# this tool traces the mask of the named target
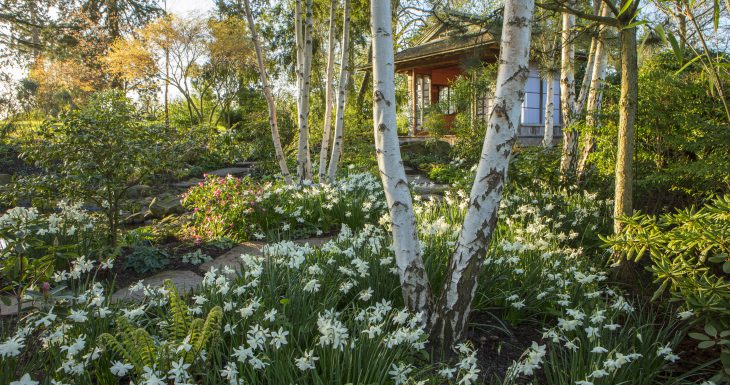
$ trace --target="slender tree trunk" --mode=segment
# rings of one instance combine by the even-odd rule
[[[318,174],[320,183],[324,182],[326,177],[328,154],[332,132],[332,113],[334,93],[333,87],[334,73],[334,59],[336,16],[336,10],[337,0],[331,0],[330,21],[328,41],[328,56],[326,74],[326,80],[325,109],[325,113],[321,147],[319,161],[319,169]]]
[[[371,76],[371,71],[366,71],[364,75],[358,92],[355,106],[357,107],[358,111],[362,111],[362,108],[367,91]],[[372,60],[372,42],[368,47],[368,64],[371,64]]]
[[[614,233],[620,233],[622,225],[618,218],[623,215],[631,215],[633,211],[632,201],[633,183],[634,128],[637,110],[638,88],[638,73],[636,27],[623,27],[620,32],[621,50],[621,78],[619,122],[615,177]]]
[[[426,270],[421,257],[421,252],[412,200],[402,162],[397,134],[396,119],[396,107],[394,73],[394,51],[390,0],[371,0],[371,29],[373,45],[373,119],[376,156],[391,219],[394,247],[404,301],[409,310],[422,313],[422,320],[426,320],[430,306],[431,292]]]
[[[267,78],[266,69],[264,63],[264,57],[250,8],[249,0],[243,0],[247,21],[256,53],[259,72],[265,98],[267,102],[269,115],[269,122],[275,151],[275,155],[282,174],[287,184],[292,184],[292,179],[286,161],[281,143],[278,127],[278,122],[275,103]]]
[[[544,115],[544,134],[542,144],[544,148],[553,148],[554,126],[554,121],[553,117],[554,113],[554,93],[553,89],[554,85],[554,73],[549,70],[546,75],[546,101]]]
[[[583,109],[585,105],[586,99],[590,90],[591,81],[594,65],[595,67],[597,37],[591,39],[591,44],[584,74],[579,91],[575,106],[574,117],[578,117],[583,113]]]
[[[587,129],[583,137],[581,152],[576,169],[576,181],[581,182],[584,180],[588,157],[595,148],[595,140],[594,131],[600,127],[599,117],[601,106],[603,90],[603,84],[605,80],[607,65],[608,54],[606,44],[606,25],[601,27],[596,45],[595,60],[591,77],[590,90],[588,94],[586,112],[586,123]],[[602,13],[603,16],[608,16],[608,8],[604,7]]]
[[[312,175],[309,142],[309,128],[308,124],[309,116],[309,93],[311,82],[312,40],[312,0],[296,0],[296,6],[295,23],[297,44],[298,86],[298,121],[299,135],[297,157],[297,176],[300,183],[306,180],[311,180]],[[306,1],[304,14],[303,16],[301,3]]]
[[[577,149],[577,131],[572,127],[573,123],[575,107],[574,58],[573,28],[575,24],[575,16],[568,13],[563,13],[561,40],[561,78],[560,82],[561,94],[561,105],[563,136],[563,147],[560,168],[561,180],[565,182],[574,169]]]
[[[520,107],[524,97],[524,86],[529,74],[529,54],[534,0],[512,0],[505,3],[498,73],[496,82],[497,86],[494,97],[494,106],[491,110],[487,129],[475,180],[471,192],[465,220],[453,255],[449,262],[445,284],[431,319],[431,339],[447,349],[464,335],[476,291],[478,275],[497,222],[497,216],[509,164],[509,160],[516,137],[520,119]]]
[[[349,77],[349,53],[350,49],[349,44],[350,12],[350,0],[344,0],[345,4],[343,26],[343,32],[341,46],[341,59],[337,100],[336,114],[334,136],[333,146],[328,171],[328,177],[330,182],[334,182],[339,161],[342,151],[344,135],[344,112],[346,104],[347,94],[347,85]]]

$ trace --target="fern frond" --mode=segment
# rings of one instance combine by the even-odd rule
[[[194,340],[193,345],[195,351],[199,352],[206,348],[211,339],[215,337],[220,332],[223,312],[221,306],[216,306],[210,310],[202,327],[196,339]]]
[[[142,364],[151,368],[156,364],[157,350],[154,341],[148,332],[142,328],[138,328],[134,333],[133,338],[136,345],[135,349],[138,353],[140,355]]]
[[[111,351],[117,355],[124,358],[125,361],[133,365],[138,371],[142,369],[141,362],[136,361],[135,358],[115,337],[108,333],[102,333],[97,339],[97,343],[103,347]]]
[[[172,314],[171,333],[177,342],[181,342],[188,334],[188,330],[192,321],[192,317],[188,307],[180,297],[178,290],[174,284],[170,279],[166,279],[163,284],[168,293],[170,308]]]

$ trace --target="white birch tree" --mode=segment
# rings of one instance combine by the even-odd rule
[[[561,180],[565,181],[575,167],[575,162],[578,142],[577,139],[578,133],[572,126],[574,117],[575,107],[575,96],[574,61],[575,52],[573,38],[573,31],[575,24],[575,15],[564,12],[562,16],[561,47],[561,68],[560,79],[561,101],[562,124],[563,130],[563,146],[560,167]]]
[[[295,17],[297,64],[297,84],[298,94],[297,98],[298,120],[298,129],[297,172],[298,183],[311,179],[312,175],[309,142],[309,94],[311,82],[312,46],[312,27],[313,7],[312,0],[296,0],[295,5]],[[304,10],[301,3],[305,3]]]
[[[394,65],[394,53],[391,6],[390,0],[371,0],[371,29],[373,44],[373,119],[376,156],[380,175],[384,189],[390,216],[396,258],[404,300],[409,309],[422,313],[425,320],[430,306],[430,286],[421,253],[412,199],[402,161],[397,134]]]
[[[593,134],[594,130],[600,127],[599,115],[601,108],[603,89],[606,74],[608,55],[606,43],[606,34],[607,26],[600,25],[598,37],[596,41],[595,56],[594,63],[591,75],[590,88],[587,98],[586,113],[586,122],[587,130],[582,139],[582,144],[581,151],[576,168],[576,181],[580,182],[584,179],[588,157],[595,147],[595,138]],[[602,16],[608,17],[608,9],[605,5],[602,9]]]
[[[529,57],[534,0],[513,0],[505,2],[498,72],[493,107],[490,112],[489,120],[475,179],[471,191],[468,208],[454,254],[450,260],[442,293],[436,304],[431,320],[431,339],[447,347],[463,337],[471,311],[471,306],[475,296],[478,276],[498,219],[497,215],[507,174],[512,148],[517,136],[517,130],[520,123],[520,107],[524,98],[524,87],[529,74]]]
[[[278,121],[275,103],[267,77],[266,69],[264,63],[264,54],[259,40],[250,7],[249,0],[243,0],[244,9],[255,50],[257,57],[257,62],[264,95],[267,102],[269,117],[269,122],[275,151],[275,155],[282,174],[287,184],[291,184],[292,182],[281,143],[278,127]]]
[[[548,70],[545,77],[546,83],[546,102],[544,114],[544,133],[542,142],[542,146],[546,148],[553,148],[554,126],[554,89],[553,91],[554,83],[554,71]]]
[[[349,77],[349,53],[350,49],[349,45],[349,34],[351,14],[350,0],[344,0],[344,9],[343,32],[341,44],[341,54],[340,69],[337,98],[337,102],[335,124],[333,146],[328,171],[328,177],[330,182],[334,182],[339,161],[342,151],[344,136],[344,112],[346,104],[347,94],[347,85]]]
[[[333,85],[334,77],[335,38],[337,0],[332,0],[330,8],[329,30],[327,50],[328,50],[327,60],[325,92],[325,113],[321,146],[319,160],[318,174],[320,183],[324,182],[326,177],[330,140],[332,136],[332,113],[334,93]]]

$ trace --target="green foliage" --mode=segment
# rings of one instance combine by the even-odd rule
[[[98,338],[98,343],[131,364],[138,375],[143,375],[148,369],[158,370],[165,374],[176,364],[200,365],[203,369],[208,361],[201,353],[207,349],[213,348],[219,341],[222,327],[221,323],[223,312],[220,306],[213,307],[209,310],[205,319],[193,318],[188,307],[183,301],[175,285],[169,280],[165,280],[164,285],[167,295],[172,319],[167,332],[166,339],[162,340],[155,338],[144,328],[134,328],[130,322],[124,317],[118,317],[116,321],[116,336],[108,333],[101,334]]]
[[[53,274],[60,269],[69,269],[73,260],[85,255],[90,257],[99,246],[94,229],[94,221],[77,206],[67,204],[63,202],[59,205],[60,212],[47,215],[41,214],[34,208],[17,207],[9,210],[0,217],[0,292],[13,292],[20,299],[29,287],[50,282]]]
[[[106,214],[109,231],[109,241],[112,246],[116,245],[118,228],[120,223],[119,211],[127,189],[150,177],[155,171],[164,170],[169,153],[166,149],[164,127],[144,120],[130,101],[120,91],[106,91],[94,94],[88,103],[81,108],[68,113],[62,121],[48,121],[42,128],[36,140],[25,144],[28,158],[48,172],[60,175],[61,187],[66,195],[76,199],[93,201]]]
[[[169,254],[163,250],[153,246],[145,244],[140,244],[135,246],[132,252],[125,257],[124,268],[133,270],[139,274],[143,274],[160,270],[170,264]]]
[[[696,63],[677,74],[678,65],[670,53],[662,53],[643,61],[639,74],[639,93],[635,149],[635,205],[649,212],[661,211],[665,207],[684,207],[698,203],[714,194],[725,194],[730,188],[730,175],[726,170],[730,169],[730,147],[722,144],[730,143],[730,134],[722,107],[716,98],[708,94],[701,70]],[[610,78],[605,92],[604,125],[597,134],[597,152],[591,156],[590,161],[596,168],[596,174],[589,176],[589,181],[598,180],[602,189],[607,184],[601,180],[613,180],[615,160],[619,89],[616,78]]]
[[[730,341],[726,338],[730,333],[730,283],[726,280],[730,271],[730,242],[730,195],[714,199],[700,209],[690,208],[657,217],[640,213],[621,219],[624,226],[622,232],[605,239],[608,246],[634,260],[647,256],[651,259],[651,265],[648,269],[654,274],[655,282],[660,285],[654,296],[655,300],[668,290],[672,300],[687,309],[687,317],[698,315],[698,322],[704,324],[705,335],[696,333],[691,335],[700,341],[700,349],[719,345],[725,372],[718,374],[718,378],[730,379]]]
[[[369,174],[354,174],[331,185],[287,186],[280,182],[259,184],[248,178],[243,179],[208,176],[205,182],[190,189],[183,197],[183,204],[194,211],[190,232],[198,239],[211,239],[226,237],[240,241],[251,239],[295,239],[335,231],[344,223],[357,230],[366,224],[376,222],[385,211],[385,204],[380,183]]]
[[[181,256],[182,263],[190,263],[194,265],[199,265],[212,260],[210,256],[204,253],[203,253],[201,249],[196,250],[185,254]]]

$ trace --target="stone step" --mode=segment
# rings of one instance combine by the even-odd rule
[[[251,172],[249,167],[228,167],[224,168],[207,172],[206,174],[219,176],[220,177],[225,177],[229,175],[236,177],[247,175]]]
[[[181,294],[190,292],[197,288],[202,281],[202,277],[194,272],[186,270],[171,270],[161,272],[155,275],[142,280],[145,286],[160,287],[166,279],[171,279]],[[123,301],[139,301],[143,299],[144,295],[142,291],[130,292],[129,286],[120,289],[111,295],[112,302]]]

